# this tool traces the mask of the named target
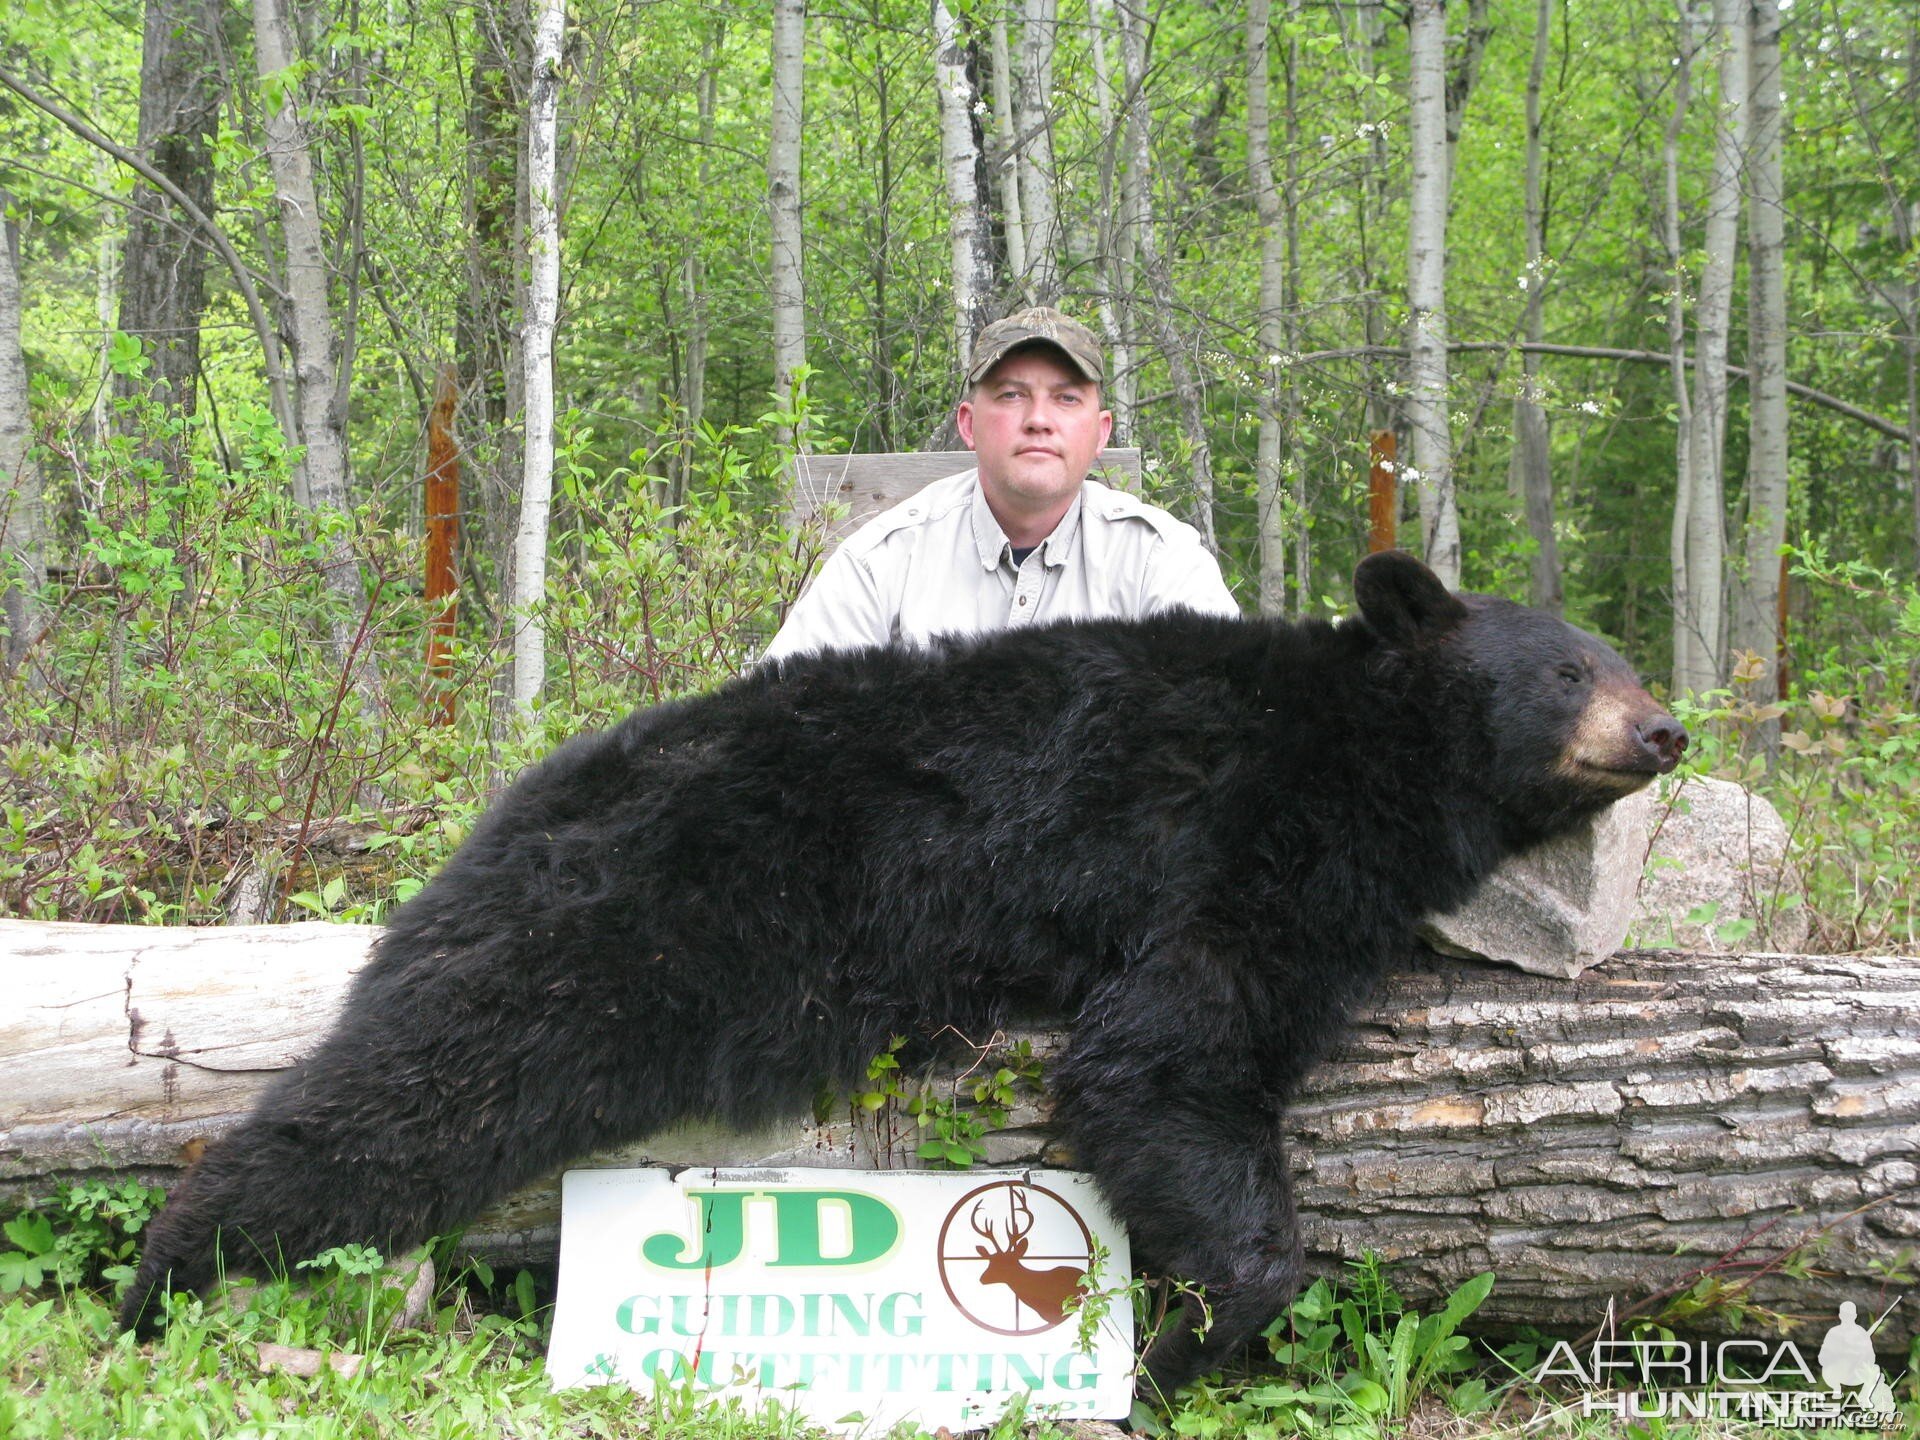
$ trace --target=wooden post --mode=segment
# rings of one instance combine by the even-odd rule
[[[1368,552],[1375,553],[1395,548],[1397,544],[1397,524],[1399,497],[1396,432],[1390,428],[1373,432],[1370,444],[1369,514],[1370,524]]]
[[[425,489],[426,570],[425,593],[429,617],[426,663],[428,684],[437,694],[440,715],[437,723],[451,724],[455,717],[455,693],[451,683],[450,648],[455,629],[457,609],[454,558],[458,527],[460,463],[452,423],[458,387],[455,366],[449,363],[440,370],[428,423],[428,464]]]

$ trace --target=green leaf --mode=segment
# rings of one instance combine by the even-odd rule
[[[54,1249],[54,1237],[52,1225],[46,1217],[36,1212],[27,1212],[6,1223],[3,1228],[5,1235],[29,1256],[43,1256],[49,1254]]]

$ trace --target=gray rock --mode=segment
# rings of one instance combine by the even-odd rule
[[[1634,945],[1718,951],[1798,951],[1806,944],[1811,926],[1806,910],[1796,902],[1803,893],[1802,881],[1789,860],[1789,829],[1770,802],[1729,781],[1693,777],[1654,806],[1649,829],[1651,850],[1630,934]],[[1711,910],[1711,919],[1687,919]]]
[[[1789,831],[1772,804],[1735,783],[1694,777],[1662,794],[1646,790],[1610,808],[1585,829],[1507,862],[1467,907],[1448,915],[1428,917],[1421,937],[1441,952],[1504,962],[1531,973],[1570,979],[1625,945],[1714,951],[1799,950],[1808,938],[1810,919],[1793,898],[1801,893],[1799,877],[1788,861]]]
[[[1635,916],[1635,896],[1656,811],[1649,792],[1643,791],[1603,811],[1590,825],[1506,862],[1466,907],[1446,915],[1429,917],[1421,929],[1422,939],[1444,953],[1496,960],[1535,974],[1570,979],[1621,948]]]

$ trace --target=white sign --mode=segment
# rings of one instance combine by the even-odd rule
[[[1132,1403],[1133,1330],[1130,1300],[1117,1292],[1131,1275],[1128,1241],[1086,1175],[1055,1171],[952,1173],[819,1170],[576,1170],[565,1174],[559,1291],[548,1368],[554,1385],[693,1383],[718,1395],[777,1399],[816,1424],[878,1430],[905,1421],[957,1429],[991,1424],[1022,1391],[1035,1412],[1080,1418],[1123,1418]]]

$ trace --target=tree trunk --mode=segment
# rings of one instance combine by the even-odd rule
[[[172,216],[166,196],[148,184],[134,188],[124,249],[118,329],[142,341],[151,363],[145,380],[158,404],[188,415],[196,410],[200,323],[206,307],[205,244],[185,216]],[[213,212],[214,173],[211,149],[223,96],[213,47],[224,10],[201,0],[148,0],[145,6],[137,151],[209,215]],[[177,475],[186,462],[183,440],[167,446],[166,462]],[[116,375],[113,391],[124,398],[142,382]]]
[[[1522,351],[1522,382],[1514,403],[1511,482],[1514,492],[1522,496],[1528,527],[1536,546],[1532,558],[1530,596],[1532,605],[1558,615],[1562,612],[1563,600],[1555,524],[1548,416],[1541,403],[1538,351]],[[1532,60],[1526,90],[1525,220],[1527,235],[1525,334],[1529,343],[1544,341],[1545,241],[1546,218],[1542,192],[1542,137],[1541,96],[1550,46],[1552,0],[1537,0]]]
[[[1469,0],[1466,28],[1457,56],[1447,70],[1446,93],[1446,163],[1447,191],[1450,195],[1459,138],[1463,129],[1466,110],[1479,79],[1485,47],[1493,32],[1488,16],[1490,0]]]
[[[768,169],[772,238],[772,288],[774,384],[776,406],[790,412],[794,407],[796,376],[806,364],[806,334],[802,255],[801,149],[803,114],[803,61],[807,0],[775,0],[773,24],[772,109]],[[780,430],[781,443],[804,447],[805,438],[784,425]]]
[[[6,628],[0,656],[6,675],[13,675],[38,636],[43,623],[40,591],[45,582],[45,528],[44,483],[33,455],[28,376],[21,341],[23,303],[17,228],[5,217],[12,197],[0,190],[0,621]]]
[[[1126,126],[1132,110],[1115,89],[1107,40],[1115,25],[1112,0],[1089,0],[1089,45],[1095,68],[1097,113],[1101,138],[1101,154],[1096,277],[1099,317],[1106,344],[1107,374],[1102,396],[1114,416],[1112,445],[1129,447],[1137,442],[1137,385],[1131,344],[1132,226],[1130,207],[1132,190],[1127,181],[1129,146]]]
[[[1216,551],[1210,440],[1207,433],[1200,378],[1187,353],[1189,342],[1174,318],[1177,309],[1168,260],[1158,245],[1153,204],[1150,115],[1144,86],[1147,63],[1147,18],[1128,0],[1120,0],[1125,94],[1133,111],[1129,124],[1132,179],[1135,189],[1136,247],[1152,300],[1147,311],[1148,324],[1168,366],[1188,457],[1191,493],[1188,515],[1209,551]]]
[[[1785,540],[1788,503],[1787,318],[1784,261],[1784,198],[1782,180],[1781,14],[1776,0],[1751,0],[1750,67],[1751,103],[1748,218],[1749,277],[1748,348],[1750,447],[1742,580],[1737,590],[1734,646],[1759,654],[1767,663],[1747,691],[1759,703],[1776,698],[1778,673],[1780,550]],[[1768,735],[1777,743],[1778,721],[1768,723]]]
[[[1028,279],[1027,229],[1020,194],[1020,171],[1014,113],[1014,78],[1004,4],[995,4],[991,33],[993,80],[994,143],[990,163],[1001,198],[1009,278],[1015,291],[1022,291]]]
[[[1448,588],[1458,588],[1461,576],[1461,546],[1451,453],[1445,296],[1445,248],[1448,207],[1446,21],[1444,0],[1411,0],[1409,122],[1412,173],[1409,218],[1409,385],[1405,411],[1412,439],[1414,477],[1420,499],[1425,560]]]
[[[1286,259],[1282,297],[1284,351],[1294,357],[1300,349],[1300,157],[1301,153],[1299,99],[1302,0],[1288,0],[1289,36],[1285,60],[1284,127],[1284,184],[1281,196]],[[1294,618],[1304,618],[1313,613],[1311,593],[1311,514],[1305,449],[1303,443],[1303,404],[1299,384],[1290,372],[1282,388],[1282,433],[1293,450],[1292,479],[1295,554],[1293,570]]]
[[[1670,280],[1667,299],[1668,340],[1676,421],[1675,448],[1675,501],[1670,533],[1669,552],[1673,623],[1672,644],[1672,684],[1677,691],[1696,667],[1693,630],[1683,620],[1691,611],[1690,572],[1687,560],[1687,526],[1692,504],[1693,475],[1691,457],[1693,437],[1692,406],[1686,356],[1686,259],[1682,241],[1679,183],[1679,146],[1690,101],[1691,69],[1695,46],[1689,0],[1678,0],[1673,108],[1665,128],[1663,143],[1663,195],[1662,234],[1668,258]]]
[[[1286,240],[1281,194],[1271,164],[1269,82],[1270,0],[1248,0],[1245,34],[1249,177],[1261,230],[1261,256],[1257,320],[1257,340],[1262,381],[1255,467],[1255,493],[1260,562],[1258,604],[1261,615],[1280,615],[1285,611],[1287,556],[1285,435],[1281,395],[1290,362],[1285,322]]]
[[[455,345],[462,395],[461,433],[470,491],[478,491],[484,546],[493,563],[494,595],[502,606],[512,603],[512,538],[517,520],[521,471],[518,433],[511,423],[520,389],[519,324],[522,308],[519,280],[516,195],[520,185],[520,109],[513,96],[514,61],[524,27],[524,0],[498,0],[475,6],[466,118],[465,177],[465,285],[457,303]]]
[[[679,398],[682,414],[683,438],[672,471],[668,500],[677,518],[691,486],[695,449],[704,411],[709,344],[709,324],[701,237],[697,233],[687,239],[687,252],[682,268],[682,302],[686,310],[688,331],[686,358]],[[711,157],[713,149],[720,46],[724,36],[723,21],[708,19],[702,45],[702,67],[696,101],[699,144],[695,184],[702,195],[711,193]]]
[[[1828,1325],[1839,1298],[1870,1299],[1891,1257],[1920,1227],[1920,1049],[1909,1020],[1920,1000],[1920,961],[1909,958],[1690,955],[1622,953],[1573,982],[1541,979],[1486,964],[1428,956],[1386,982],[1291,1108],[1292,1158],[1309,1255],[1321,1270],[1373,1250],[1391,1257],[1395,1285],[1423,1308],[1480,1269],[1500,1277],[1481,1320],[1587,1330],[1612,1298],[1625,1308],[1713,1266],[1724,1284],[1751,1284],[1746,1300]],[[20,980],[0,1016],[0,1181],[20,1195],[66,1179],[131,1173],[170,1183],[198,1149],[233,1126],[275,1073],[315,1048],[377,932],[323,923],[215,929],[97,926],[0,921],[0,953]],[[590,1163],[850,1163],[855,1149],[850,1125],[799,1120],[753,1136],[683,1126]],[[549,1180],[494,1208],[467,1232],[467,1247],[503,1260],[553,1254],[558,1192]],[[993,1164],[1062,1161],[1030,1108],[987,1141]],[[1833,1239],[1812,1269],[1780,1262],[1825,1230]],[[1882,1335],[1904,1347],[1920,1318],[1902,1305]],[[1706,1326],[1738,1324],[1722,1306],[1700,1317]],[[1058,1033],[1039,1030],[1040,1050],[1058,1049]]]
[[[1021,279],[1030,304],[1056,306],[1061,295],[1060,268],[1061,233],[1055,199],[1055,169],[1052,134],[1053,64],[1057,23],[1057,0],[1024,0],[1019,68],[1014,93],[1018,185],[1026,232],[1027,273]]]
[[[1369,350],[1386,344],[1386,325],[1380,316],[1382,292],[1373,261],[1373,236],[1386,217],[1386,180],[1389,174],[1386,129],[1379,112],[1380,51],[1386,42],[1386,7],[1377,0],[1359,0],[1354,9],[1354,68],[1366,84],[1361,84],[1361,125],[1367,134],[1367,167],[1359,185],[1359,204],[1354,205],[1354,244],[1359,255],[1359,315]],[[1371,359],[1367,362],[1367,406],[1365,426],[1370,437],[1396,423],[1396,408],[1388,399],[1386,368]]]
[[[558,108],[565,23],[565,0],[538,0],[528,104],[529,279],[523,344],[526,408],[520,513],[515,547],[513,700],[522,711],[530,711],[543,690],[545,670],[544,596],[554,454],[554,337],[558,314],[561,235],[558,192]]]
[[[976,336],[990,319],[993,292],[990,238],[986,205],[977,185],[981,158],[975,139],[973,116],[979,96],[969,76],[967,50],[960,24],[944,0],[933,0],[932,11],[935,35],[935,79],[940,111],[941,156],[946,178],[953,285],[955,370],[963,374]]]
[[[258,74],[280,103],[267,105],[265,125],[281,220],[298,434],[289,438],[304,446],[304,458],[295,466],[294,485],[298,501],[322,515],[351,516],[351,493],[339,357],[332,317],[318,203],[307,136],[299,116],[302,88],[293,70],[296,54],[289,22],[279,0],[252,0]],[[378,676],[371,647],[362,641],[368,594],[344,524],[335,530],[326,574],[342,608],[334,623],[333,645],[338,663],[352,672],[363,708],[371,714],[378,709]]]
[[[1716,37],[1720,48],[1712,178],[1707,199],[1703,265],[1695,314],[1696,345],[1689,459],[1690,477],[1686,530],[1687,608],[1675,620],[1688,631],[1688,669],[1676,677],[1680,688],[1697,692],[1714,688],[1725,680],[1725,586],[1724,449],[1727,402],[1727,362],[1747,126],[1748,0],[1714,0]]]

